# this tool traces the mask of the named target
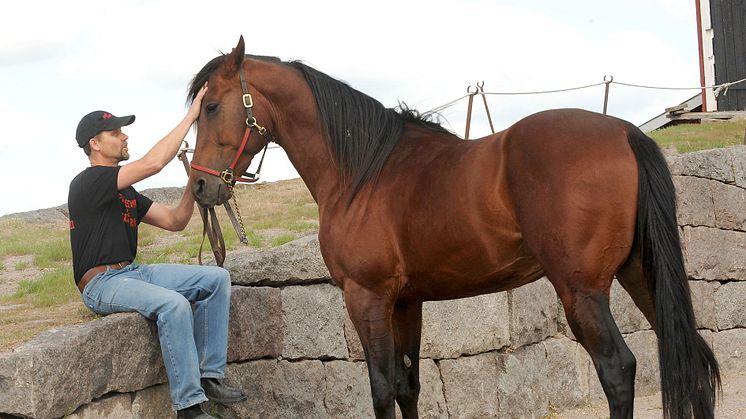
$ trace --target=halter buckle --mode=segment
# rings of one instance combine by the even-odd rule
[[[226,169],[220,173],[220,177],[226,184],[230,184],[233,182],[234,178],[234,174],[232,168],[228,168]]]
[[[255,128],[260,135],[265,136],[265,135],[267,131],[265,127],[259,125],[254,117],[251,117],[251,119],[247,118],[245,122],[247,126],[251,128],[251,127]]]
[[[245,108],[249,108],[253,107],[253,100],[251,94],[247,93],[244,93],[242,99],[243,97],[243,105]]]

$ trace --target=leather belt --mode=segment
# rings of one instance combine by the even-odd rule
[[[82,293],[85,287],[91,279],[100,273],[105,271],[109,268],[116,270],[122,269],[132,263],[128,261],[124,261],[113,264],[102,265],[91,268],[83,275],[77,286],[80,292]]]

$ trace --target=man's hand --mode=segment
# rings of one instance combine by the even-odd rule
[[[175,128],[155,145],[144,157],[122,167],[119,172],[117,182],[118,190],[121,190],[139,181],[149,177],[159,172],[175,157],[183,140],[188,132],[189,129],[199,116],[201,108],[202,99],[207,91],[207,83],[205,83],[196,96],[185,117]]]
[[[187,117],[191,118],[192,122],[196,122],[200,114],[201,110],[202,99],[207,91],[208,87],[208,81],[203,86],[199,91],[195,97],[187,113]]]

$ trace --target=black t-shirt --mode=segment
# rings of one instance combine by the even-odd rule
[[[96,266],[134,260],[137,252],[137,237],[138,225],[153,203],[150,199],[140,194],[131,186],[119,191],[117,189],[117,178],[120,167],[94,166],[85,169],[72,180],[69,191],[68,204],[74,275],[76,284],[89,269]]]

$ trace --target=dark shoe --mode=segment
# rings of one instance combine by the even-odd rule
[[[202,411],[200,406],[201,405],[197,404],[184,409],[177,410],[177,419],[210,419],[215,417],[207,414]]]
[[[208,399],[214,402],[222,404],[232,404],[245,401],[247,398],[243,391],[237,388],[229,386],[223,383],[219,379],[213,378],[201,378],[201,385]]]

